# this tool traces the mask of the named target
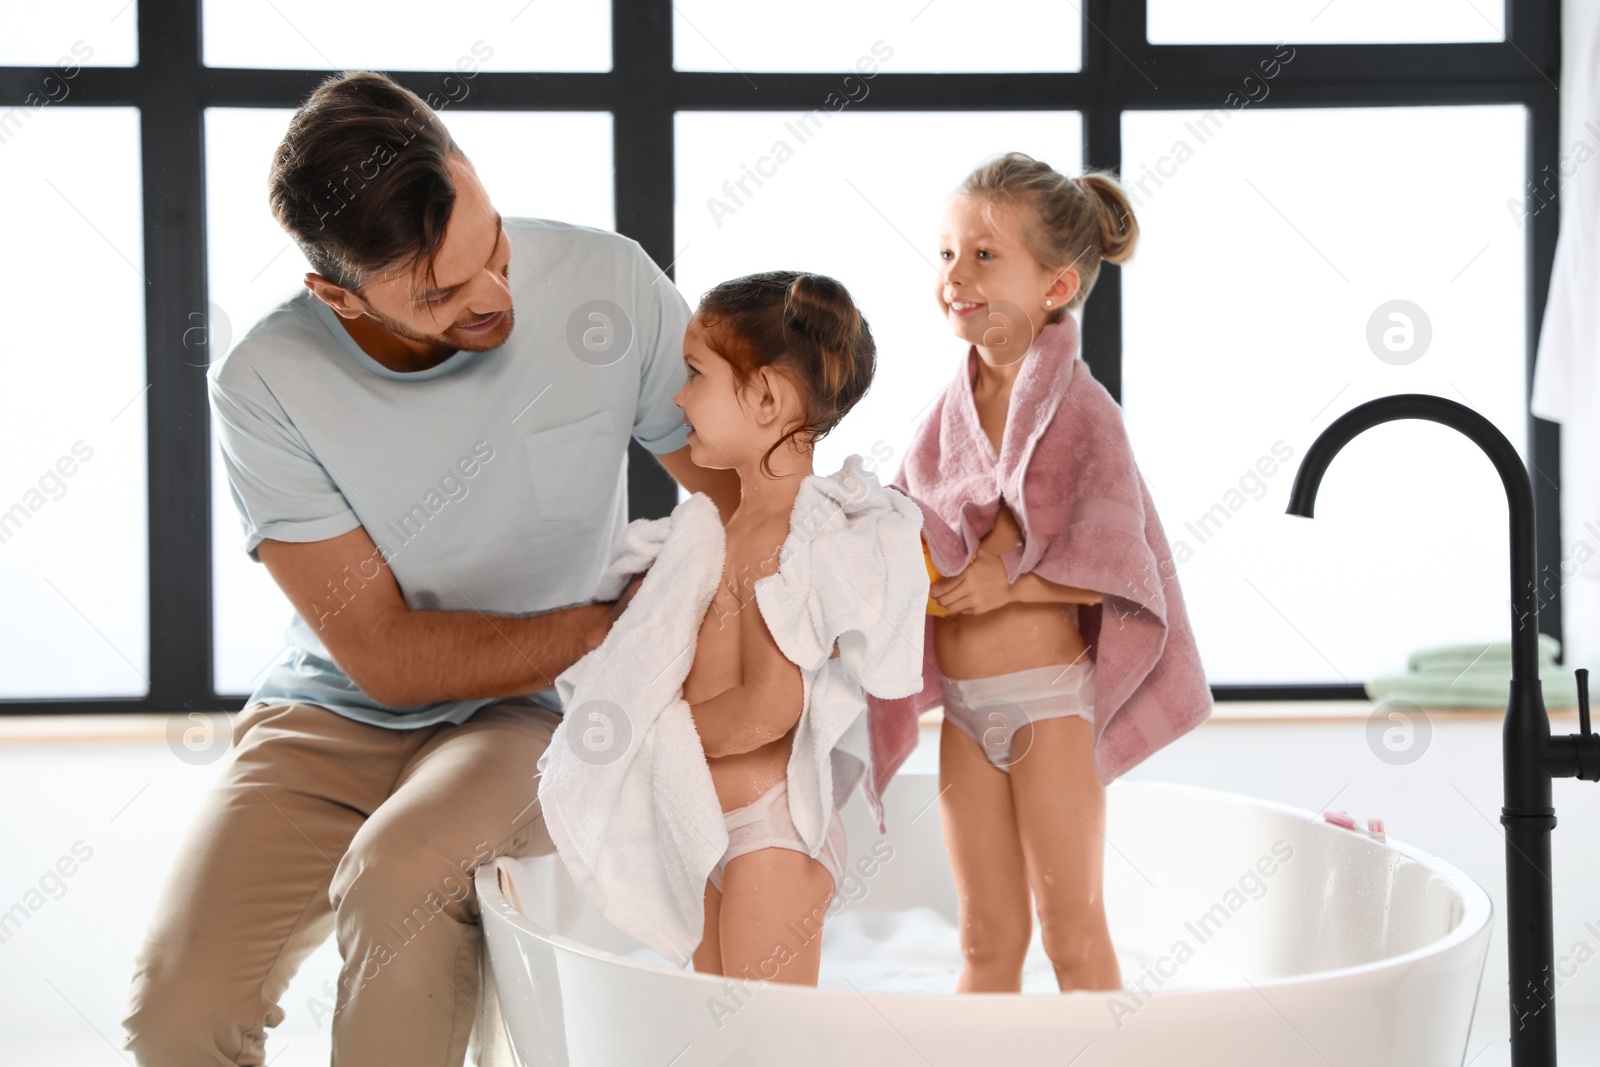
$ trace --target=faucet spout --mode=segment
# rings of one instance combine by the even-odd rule
[[[1400,419],[1420,419],[1448,425],[1474,442],[1491,460],[1504,483],[1510,514],[1512,645],[1512,680],[1537,680],[1537,606],[1535,601],[1534,508],[1531,484],[1523,460],[1503,434],[1485,417],[1458,402],[1428,394],[1399,394],[1373,400],[1353,408],[1329,425],[1305,452],[1291,489],[1287,513],[1311,518],[1320,483],[1334,457],[1359,434],[1375,426]]]

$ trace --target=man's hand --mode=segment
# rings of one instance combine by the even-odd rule
[[[614,604],[612,619],[613,623],[624,611],[641,586],[647,572],[641,572],[632,578],[622,594]]]
[[[612,627],[622,615],[642,584],[646,572],[634,576],[616,601],[602,602],[608,612],[604,630],[596,630],[589,638],[588,650],[593,651],[602,643]]]

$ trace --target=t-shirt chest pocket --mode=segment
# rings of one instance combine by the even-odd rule
[[[570,423],[535,432],[524,437],[523,441],[534,489],[537,514],[541,520],[581,520],[587,518],[600,503],[611,498],[616,489],[620,465],[615,454],[612,411],[601,410]]]

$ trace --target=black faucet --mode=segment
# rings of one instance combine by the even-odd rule
[[[1507,931],[1513,1067],[1556,1067],[1550,836],[1557,819],[1551,802],[1554,775],[1600,782],[1600,736],[1591,734],[1587,698],[1587,671],[1577,672],[1580,688],[1580,734],[1552,736],[1542,697],[1537,658],[1538,609],[1535,597],[1535,519],[1531,484],[1527,469],[1513,446],[1488,419],[1458,402],[1427,394],[1398,394],[1367,402],[1345,413],[1322,432],[1305,453],[1292,486],[1287,513],[1311,518],[1318,486],[1335,455],[1354,438],[1371,427],[1399,419],[1423,419],[1447,425],[1471,439],[1491,459],[1504,484],[1510,509],[1512,676],[1503,732],[1504,803],[1501,816],[1506,842]]]

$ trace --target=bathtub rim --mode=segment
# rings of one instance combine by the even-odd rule
[[[1245,984],[1161,990],[1162,997],[1227,994],[1250,988],[1279,988],[1322,983],[1400,969],[1448,952],[1480,936],[1485,938],[1483,967],[1485,963],[1494,914],[1492,898],[1477,882],[1456,866],[1424,850],[1390,837],[1380,843],[1361,833],[1324,822],[1327,830],[1362,837],[1371,847],[1391,849],[1420,864],[1446,881],[1457,893],[1463,903],[1463,916],[1445,936],[1411,951],[1364,964],[1253,981]],[[497,864],[482,864],[473,875],[481,909],[555,947],[603,963],[701,982],[719,991],[728,978],[631,958],[590,946],[540,926],[511,905],[499,889]],[[1215,788],[1154,780],[1137,779],[1119,783],[1125,787],[1225,798],[1316,823],[1321,814],[1290,805]],[[1112,997],[1127,995],[1124,990],[1075,990],[1064,993],[919,993],[903,991],[872,991],[872,996],[923,1002],[944,999],[954,1002],[989,998]],[[856,998],[864,993],[795,985],[793,991]],[[762,989],[784,989],[784,984],[765,982]],[[911,772],[916,776],[936,777],[936,772]]]

